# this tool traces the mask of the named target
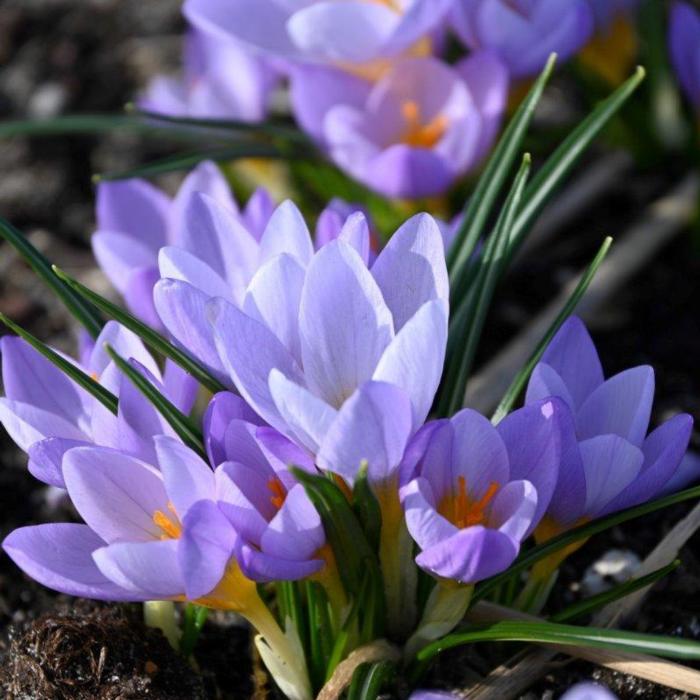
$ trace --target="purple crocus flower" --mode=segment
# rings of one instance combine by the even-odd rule
[[[588,0],[594,14],[595,23],[597,31],[608,30],[617,18],[629,16],[635,12],[639,5],[639,0]]]
[[[128,454],[146,459],[155,458],[152,436],[158,434],[173,434],[172,429],[151,404],[116,367],[104,350],[104,343],[109,343],[182,411],[189,412],[196,396],[196,382],[175,365],[167,363],[164,377],[153,359],[135,335],[115,322],[108,322],[80,368],[120,398],[117,416],[113,414],[90,394],[78,386],[53,364],[20,338],[5,336],[0,342],[5,397],[0,398],[0,421],[18,446],[29,454],[29,470],[37,478],[51,485],[65,487],[60,461],[66,451],[78,445],[96,444],[120,449]]]
[[[523,78],[537,74],[544,66],[550,53],[556,52],[561,60],[565,60],[581,48],[592,35],[594,24],[593,13],[586,0],[456,0],[452,13],[452,25],[464,44],[473,50],[489,49],[497,52],[499,56],[507,65],[513,78]]]
[[[641,366],[626,370],[605,380],[597,351],[582,321],[573,316],[564,324],[551,342],[532,374],[528,387],[526,400],[529,404],[550,396],[557,396],[569,407],[563,418],[563,440],[560,478],[546,516],[536,532],[536,538],[543,540],[582,522],[642,503],[656,497],[677,473],[688,444],[693,424],[691,416],[684,414],[675,416],[647,435],[654,393],[654,373],[651,367]]]
[[[234,37],[251,48],[273,56],[296,62],[318,62],[326,64],[348,66],[362,65],[383,57],[395,55],[411,47],[438,27],[454,0],[379,0],[375,2],[356,0],[337,2],[326,0],[305,0],[301,2],[289,2],[277,0],[186,0],[183,13],[193,25],[215,34]]]
[[[670,49],[672,62],[682,88],[693,106],[700,111],[700,43],[698,39],[700,35],[700,10],[688,3],[677,0],[673,5],[671,10],[668,41]]]
[[[472,584],[506,569],[518,554],[521,542],[535,527],[549,505],[557,480],[560,451],[559,416],[563,408],[557,400],[546,400],[513,412],[496,427],[475,411],[465,408],[452,418],[427,423],[415,436],[408,448],[401,469],[403,486],[400,493],[409,532],[422,550],[415,560],[419,566],[438,578]]]
[[[159,75],[152,79],[138,102],[142,109],[166,115],[227,119],[237,119],[253,122],[261,121],[266,115],[271,91],[275,86],[278,76],[263,60],[248,53],[234,40],[213,36],[194,29],[189,29],[185,36],[183,54],[183,73],[181,77]]]
[[[560,700],[617,700],[617,696],[611,692],[608,688],[597,683],[589,682],[583,682],[573,686],[562,695]]]
[[[409,696],[409,700],[456,700],[457,696],[454,694],[446,691],[428,690],[416,690]]]
[[[193,193],[205,193],[228,211],[241,227],[253,238],[259,237],[272,211],[272,202],[266,191],[258,190],[251,198],[243,212],[239,211],[224,176],[213,162],[203,162],[184,180],[174,200],[146,181],[139,179],[100,183],[97,192],[97,230],[92,238],[93,251],[100,266],[117,290],[122,294],[129,309],[143,321],[156,328],[163,328],[151,300],[153,287],[158,278],[158,251],[166,245],[178,245],[196,252],[196,243],[188,236],[184,226],[185,211]]]
[[[297,68],[293,75],[293,101],[302,122],[310,125],[314,134],[339,166],[366,185],[388,196],[414,198],[442,193],[460,176],[476,165],[492,144],[500,124],[507,96],[508,82],[506,69],[494,54],[484,52],[475,54],[452,67],[434,58],[405,59],[397,63],[366,92],[349,90],[332,103],[328,98],[314,99],[326,82],[316,80],[319,68]],[[341,84],[356,80],[335,71]]]

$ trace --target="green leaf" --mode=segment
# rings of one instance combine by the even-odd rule
[[[700,498],[700,486],[696,486],[662,498],[627,509],[592,521],[562,533],[542,543],[535,546],[520,556],[510,568],[478,585],[472,600],[472,604],[483,598],[501,583],[517,573],[528,570],[539,561],[573,544],[589,538],[594,535],[628,521],[685,501]]]
[[[674,571],[681,564],[680,559],[675,561],[644,576],[627,581],[611,589],[572,604],[549,618],[551,622],[562,623],[583,616],[627,596],[632,593],[652,585]]]
[[[364,531],[370,545],[374,552],[378,551],[382,520],[381,509],[379,503],[370,486],[368,479],[368,465],[365,460],[361,466],[353,487],[353,509]]]
[[[382,691],[393,681],[396,674],[396,669],[395,664],[387,660],[372,663],[365,675],[363,684],[358,696],[359,700],[376,700]]]
[[[7,221],[0,217],[0,236],[12,246],[42,280],[56,295],[64,304],[72,315],[80,322],[94,339],[98,336],[102,328],[103,322],[92,306],[88,304],[64,283],[53,274],[51,264],[47,258],[36,249],[24,235]]]
[[[463,220],[455,239],[447,254],[447,259],[452,291],[452,300],[461,298],[464,291],[464,286],[462,277],[470,258],[491,213],[494,204],[517,156],[523,139],[529,127],[535,109],[553,69],[556,57],[553,53],[542,72],[517,110],[490,157],[462,214]]]
[[[645,72],[642,67],[638,67],[634,75],[625,82],[588,115],[569,135],[536,173],[524,195],[524,204],[512,229],[509,250],[511,256],[523,241],[533,221],[552,194],[571,170],[581,156],[611,119],[634,93],[644,78]]]
[[[607,236],[595,257],[588,267],[571,295],[523,367],[513,380],[491,419],[494,424],[499,423],[510,411],[520,395],[534,368],[541,358],[548,345],[561,326],[573,312],[588,288],[598,269],[607,255],[613,239]]]
[[[87,300],[109,317],[117,321],[140,337],[143,342],[155,351],[170,359],[191,375],[201,384],[214,393],[228,390],[202,366],[188,355],[176,347],[164,337],[123,309],[86,287],[57,267],[53,265],[53,276],[58,278],[79,295]]]
[[[333,637],[328,598],[322,585],[314,581],[306,581],[306,595],[308,616],[309,646],[308,664],[313,687],[319,691],[326,679],[326,672],[333,649]]]
[[[156,389],[153,384],[134,367],[131,363],[120,356],[109,344],[105,344],[106,351],[118,367],[130,380],[159,412],[171,426],[181,439],[203,459],[207,461],[206,455],[203,449],[203,437],[200,431],[193,422]]]
[[[361,695],[364,685],[365,680],[369,672],[371,664],[369,662],[365,662],[359,665],[358,665],[353,674],[347,693],[347,700],[361,700]]]
[[[0,312],[0,321],[22,338],[77,384],[87,391],[113,413],[117,414],[118,404],[117,397],[74,364],[57,353],[41,341]]]
[[[188,603],[185,608],[183,631],[180,641],[180,651],[186,658],[192,655],[203,626],[208,616],[209,609],[192,603]]]
[[[309,633],[306,616],[304,613],[300,588],[303,582],[295,581],[278,581],[276,584],[277,598],[280,614],[280,620],[283,626],[285,626],[288,618],[294,626],[304,649],[308,649]]]
[[[495,228],[487,241],[473,288],[470,292],[472,303],[469,308],[469,313],[460,326],[453,325],[450,331],[458,337],[443,382],[443,392],[438,407],[438,415],[449,416],[462,407],[468,378],[486,318],[501,271],[510,231],[518,209],[530,169],[531,159],[526,153]],[[458,355],[461,346],[464,350]]]
[[[691,660],[700,658],[700,643],[689,640],[610,629],[603,629],[559,624],[547,622],[502,621],[486,626],[481,626],[473,630],[452,634],[425,647],[417,654],[420,662],[427,662],[443,651],[462,645],[487,641],[508,641],[556,644],[607,649],[626,652],[649,654],[664,657]]]

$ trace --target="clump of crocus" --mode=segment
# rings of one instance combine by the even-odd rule
[[[551,53],[556,52],[561,60],[565,60],[578,51],[592,35],[594,24],[592,10],[586,0],[456,0],[451,15],[453,28],[465,45],[474,50],[487,49],[495,51],[508,67],[513,78],[525,78],[538,73],[544,66]]]
[[[695,109],[700,113],[700,43],[697,39],[700,35],[700,10],[689,3],[679,0],[675,0],[671,9],[668,42],[674,68],[679,81],[687,97]]]
[[[266,116],[271,92],[278,80],[278,75],[259,57],[252,55],[231,39],[209,36],[196,29],[189,29],[184,38],[182,75],[177,77],[161,75],[154,77],[138,100],[139,107],[147,111],[174,116],[219,119],[233,119],[254,122],[261,121]]]
[[[5,396],[0,399],[0,421],[18,446],[29,454],[29,470],[37,478],[53,486],[64,487],[62,457],[66,451],[76,446],[96,444],[121,450],[126,454],[148,460],[155,458],[152,436],[162,434],[173,435],[172,429],[153,406],[118,369],[105,351],[104,344],[108,343],[125,358],[180,410],[188,413],[195,401],[196,383],[178,367],[168,362],[164,376],[138,337],[115,322],[109,322],[79,364],[82,370],[119,398],[117,414],[112,412],[21,338],[6,336],[0,342],[3,381]]]

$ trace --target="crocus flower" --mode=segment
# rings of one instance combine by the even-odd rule
[[[19,337],[4,336],[0,342],[3,380],[5,395],[0,401],[0,421],[18,446],[29,454],[29,470],[37,478],[51,485],[65,487],[60,460],[66,451],[78,445],[96,444],[119,449],[131,455],[147,459],[155,457],[152,435],[173,433],[172,429],[156,410],[118,369],[104,350],[104,343],[109,343],[182,411],[189,412],[195,399],[196,382],[178,367],[168,362],[164,376],[139,339],[130,331],[112,321],[106,325],[80,368],[120,398],[117,416],[113,414],[94,397],[76,384],[47,359]]]
[[[452,13],[452,25],[464,44],[472,49],[492,49],[506,63],[513,77],[522,78],[537,74],[544,66],[550,53],[556,52],[561,60],[565,60],[581,48],[592,34],[594,25],[592,9],[585,0],[456,0]]]
[[[442,193],[461,175],[477,164],[490,147],[498,129],[505,106],[508,83],[506,69],[494,55],[485,52],[475,54],[452,67],[434,58],[405,59],[398,62],[365,94],[348,90],[333,103],[326,99],[314,99],[314,95],[323,89],[325,81],[316,81],[317,68],[298,68],[294,73],[294,105],[304,105],[300,110],[305,123],[322,125],[315,135],[340,167],[366,185],[388,196],[414,198]],[[341,84],[355,79],[337,75]],[[302,89],[300,83],[309,83]]]
[[[617,700],[617,696],[607,688],[597,683],[589,682],[583,682],[573,686],[562,695],[560,700]]]
[[[307,0],[293,3],[276,0],[186,0],[183,13],[193,25],[216,34],[234,37],[251,48],[288,61],[316,62],[353,67],[396,54],[409,48],[437,28],[454,0],[380,0],[376,2],[361,0],[348,0],[344,2],[333,2],[326,0]]]
[[[668,41],[670,49],[672,62],[680,83],[689,100],[696,110],[700,111],[700,44],[698,40],[700,33],[700,11],[689,3],[676,0],[673,5],[671,10]]]
[[[270,94],[276,83],[277,75],[262,59],[244,50],[237,42],[190,29],[185,36],[183,54],[183,72],[181,77],[159,75],[152,79],[138,103],[142,109],[166,115],[240,120],[254,122],[262,120],[266,115]]]
[[[545,518],[534,534],[542,541],[576,524],[654,499],[676,475],[689,442],[693,420],[686,413],[675,416],[647,435],[654,393],[654,373],[651,367],[641,366],[623,371],[606,380],[594,345],[582,321],[572,316],[561,328],[551,342],[532,374],[528,387],[526,400],[528,404],[549,396],[557,396],[569,407],[562,420],[564,426],[560,478]]]
[[[430,690],[416,690],[409,696],[409,700],[456,700],[457,696],[455,694],[444,691]]]
[[[92,238],[93,250],[100,266],[117,290],[122,294],[129,309],[146,323],[157,328],[163,328],[153,306],[152,295],[153,286],[158,278],[158,251],[166,245],[177,245],[196,252],[197,247],[184,229],[185,209],[194,193],[205,193],[228,210],[233,218],[254,238],[259,237],[272,211],[272,202],[266,191],[260,189],[252,196],[244,210],[240,211],[232,196],[225,178],[213,162],[202,162],[183,182],[176,196],[172,199],[146,181],[139,179],[100,183],[97,192],[97,229]]]
[[[427,423],[416,435],[409,446],[402,467],[401,499],[409,532],[420,548],[416,563],[435,577],[471,584],[503,571],[513,562],[519,551],[520,543],[535,527],[549,505],[556,484],[560,454],[560,436],[559,417],[562,407],[557,400],[546,400],[513,412],[496,427],[475,411],[465,408],[452,418]]]

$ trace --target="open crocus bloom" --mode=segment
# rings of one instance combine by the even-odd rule
[[[453,27],[463,42],[471,49],[489,49],[495,51],[507,65],[512,76],[519,78],[535,75],[543,68],[550,54],[555,51],[564,61],[585,44],[593,32],[594,22],[592,11],[586,0],[456,0],[452,13]]]
[[[678,0],[673,3],[670,20],[668,41],[673,65],[681,85],[691,103],[696,109],[700,111],[700,43],[698,39],[700,35],[700,11],[689,3]]]
[[[260,267],[248,286],[241,308],[222,298],[210,301],[207,310],[221,359],[242,396],[262,418],[317,457],[317,465],[352,480],[363,460],[369,460],[369,477],[380,481],[398,466],[408,436],[423,423],[430,408],[442,372],[447,332],[448,281],[440,231],[433,218],[424,214],[413,217],[400,228],[368,269],[368,228],[361,213],[349,218],[340,236],[314,254],[302,219],[288,220],[284,241],[300,241],[298,247],[280,251]],[[293,236],[289,226],[296,226],[298,234]]]
[[[597,683],[589,682],[583,682],[573,686],[569,689],[561,696],[561,700],[617,700],[617,696],[607,688]]]
[[[140,340],[130,331],[112,321],[107,323],[80,368],[120,398],[116,416],[94,397],[76,384],[52,363],[20,338],[6,336],[0,342],[5,397],[0,398],[0,421],[18,446],[29,454],[29,470],[37,478],[51,485],[65,487],[60,461],[66,451],[78,445],[95,444],[114,448],[147,460],[155,457],[152,435],[173,433],[172,429],[153,406],[116,367],[103,348],[107,342],[123,357],[130,360],[135,368],[147,377],[150,382],[182,411],[189,412],[195,399],[197,383],[178,367],[167,362],[165,377]]]
[[[508,82],[505,66],[491,53],[477,53],[453,67],[431,58],[406,59],[399,62],[356,103],[350,102],[352,91],[329,107],[324,117],[312,118],[308,113],[314,109],[323,109],[327,106],[323,100],[313,100],[303,109],[305,118],[313,123],[323,121],[322,142],[338,165],[365,184],[386,195],[398,197],[419,197],[442,193],[459,176],[474,166],[491,145],[497,131],[506,102]],[[295,82],[303,81],[303,67],[295,72]],[[307,87],[305,97],[310,95]]]
[[[176,196],[172,199],[146,181],[139,179],[100,183],[97,192],[97,229],[92,238],[93,251],[100,266],[117,290],[122,294],[129,309],[143,321],[156,328],[163,327],[153,305],[153,286],[158,279],[158,252],[163,246],[176,245],[195,250],[196,246],[183,229],[185,212],[193,193],[205,193],[226,209],[245,231],[254,238],[259,237],[272,211],[272,202],[266,191],[260,189],[252,196],[244,210],[240,211],[232,196],[225,178],[213,162],[203,162],[194,169],[183,182]]]
[[[363,64],[382,57],[394,55],[416,43],[437,27],[452,4],[453,0],[307,0],[303,2],[290,2],[286,0],[188,0],[184,7],[184,14],[192,24],[208,31],[234,37],[250,47],[274,56],[295,61],[308,61],[342,65]]]
[[[428,423],[413,439],[401,468],[402,478],[401,498],[409,532],[421,550],[415,562],[436,577],[472,584],[506,569],[518,554],[521,541],[533,530],[549,504],[556,483],[560,453],[559,404],[558,400],[547,400],[513,412],[496,427],[475,411],[465,408],[452,418]]]
[[[181,78],[161,75],[152,79],[143,95],[139,98],[139,106],[143,109],[161,114],[209,118],[236,119],[254,122],[262,120],[266,115],[270,94],[276,82],[276,75],[261,59],[243,50],[235,41],[212,36],[191,28],[185,36],[183,55],[183,74]]]
[[[545,518],[535,534],[540,539],[544,539],[581,522],[647,501],[659,495],[677,473],[688,444],[692,428],[692,417],[686,414],[675,416],[647,435],[654,393],[654,374],[651,367],[641,366],[626,370],[606,380],[594,345],[582,321],[573,316],[562,327],[551,342],[532,374],[527,391],[527,403],[536,402],[546,396],[557,396],[569,407],[562,419],[564,429],[559,482]]]

